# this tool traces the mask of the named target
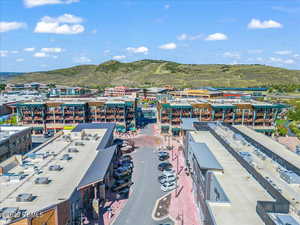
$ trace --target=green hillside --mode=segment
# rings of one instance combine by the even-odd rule
[[[143,86],[161,86],[169,84],[178,87],[215,86],[240,86],[244,87],[274,84],[300,84],[300,70],[292,70],[262,65],[247,65],[199,64],[182,64],[173,62],[158,60],[143,60],[127,63],[123,63],[116,61],[108,61],[99,65],[83,65],[62,69],[43,72],[39,72],[29,73],[12,79],[13,82],[32,82],[51,83],[74,86],[86,86],[90,87],[123,85],[140,87]]]

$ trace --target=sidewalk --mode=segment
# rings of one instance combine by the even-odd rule
[[[200,215],[197,208],[195,203],[192,185],[192,180],[190,176],[187,176],[184,170],[185,169],[184,162],[184,157],[183,152],[178,150],[178,149],[181,144],[180,138],[174,138],[177,139],[170,144],[174,146],[173,155],[172,159],[172,153],[170,153],[170,161],[172,164],[175,171],[176,171],[178,167],[178,187],[172,194],[171,205],[169,211],[170,216],[175,220],[176,220],[178,225],[202,225]],[[177,197],[176,195],[177,192]],[[178,166],[177,165],[178,162]]]

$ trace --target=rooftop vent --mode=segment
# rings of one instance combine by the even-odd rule
[[[19,202],[29,202],[33,201],[34,198],[32,194],[26,193],[21,193],[23,194],[20,194],[16,197],[16,201]]]
[[[68,152],[72,153],[76,153],[79,152],[77,148],[73,147],[72,147],[68,149]]]
[[[61,159],[62,160],[67,161],[72,159],[72,157],[68,154],[64,154]]]
[[[50,183],[50,179],[49,181],[48,177],[39,177],[35,179],[35,184],[46,184]]]
[[[58,171],[62,170],[62,167],[59,165],[52,165],[50,166],[49,167],[49,171]]]

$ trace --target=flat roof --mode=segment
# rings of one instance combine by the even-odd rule
[[[228,206],[221,203],[208,201],[207,203],[211,213],[213,216],[216,224],[229,225],[235,224],[244,225],[263,225],[264,223],[256,212],[257,201],[276,201],[268,193],[247,171],[225,148],[209,131],[190,131],[191,134],[195,142],[204,142],[209,148],[216,159],[224,169],[224,173],[214,172],[214,174],[218,182],[223,189],[230,202]]]
[[[181,128],[184,130],[196,130],[193,124],[195,123],[193,122],[199,122],[199,119],[195,118],[181,118]]]
[[[80,182],[85,176],[90,166],[97,157],[100,152],[96,149],[106,133],[107,129],[93,129],[85,132],[88,138],[84,140],[79,139],[80,135],[76,138],[76,133],[70,135],[72,141],[68,143],[62,135],[40,149],[34,150],[27,154],[23,166],[19,165],[13,168],[8,172],[11,174],[18,174],[23,173],[27,175],[25,178],[18,182],[7,182],[4,176],[0,176],[0,208],[11,207],[18,207],[22,210],[27,210],[28,213],[37,211],[62,202],[70,198],[72,194],[77,188]],[[32,202],[16,202],[16,197],[23,193],[29,193],[36,197]],[[39,177],[47,177],[51,182],[48,184],[34,184],[35,179]],[[52,165],[59,165],[64,168],[60,171],[49,171],[48,167]],[[41,160],[30,156],[39,156],[44,154],[49,156]],[[66,154],[72,157],[70,160],[60,160]],[[68,152],[68,148],[76,148],[79,152]],[[85,146],[76,146],[75,142],[82,142]],[[41,174],[35,173],[33,166],[37,167]]]
[[[236,126],[233,126],[246,135],[258,142],[265,147],[271,150],[271,151],[287,161],[293,165],[298,168],[300,168],[300,157],[295,153],[286,148],[285,146],[277,142],[271,138],[248,127],[243,126],[239,125],[234,125]]]
[[[20,126],[6,126],[0,125],[0,143],[7,140],[14,135],[18,134],[26,130],[30,129],[32,128]]]

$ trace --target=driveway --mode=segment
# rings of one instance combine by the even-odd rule
[[[159,163],[156,152],[157,146],[147,146],[140,145],[132,155],[133,157],[134,165],[135,165],[132,179],[134,183],[131,189],[131,193],[128,201],[123,209],[112,225],[131,225],[136,224],[151,225],[160,224],[152,219],[152,212],[154,208],[157,199],[158,199],[165,194],[160,189],[157,179],[160,173],[157,168]],[[142,137],[149,139],[153,131],[151,124],[145,127],[142,131]]]

